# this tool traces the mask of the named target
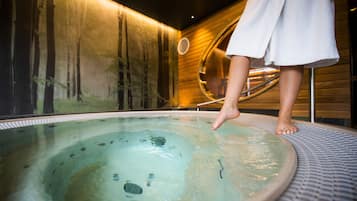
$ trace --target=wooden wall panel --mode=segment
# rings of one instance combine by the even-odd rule
[[[340,56],[340,60],[338,64],[334,66],[325,68],[320,68],[316,70],[316,81],[315,85],[316,91],[316,116],[322,118],[332,118],[351,119],[351,112],[350,71],[350,45],[348,23],[348,0],[335,0],[336,10],[336,38]]]
[[[316,69],[316,81],[315,85],[316,89],[316,113],[317,117],[350,119],[350,73],[349,54],[348,17],[347,0],[338,0],[336,3],[336,37],[341,58],[339,63],[332,67],[322,68]],[[201,92],[198,81],[198,75],[200,60],[207,47],[225,27],[242,14],[246,1],[237,1],[237,3],[221,11],[201,22],[181,31],[181,37],[186,37],[190,40],[191,44],[189,52],[185,55],[179,57],[179,101],[180,107],[196,107],[197,103],[208,101],[210,100]],[[279,110],[279,86],[277,85],[267,92],[246,101],[239,103],[239,107],[243,109],[256,109]],[[305,68],[303,85],[294,107],[293,116],[308,117],[310,105],[309,102],[309,70]],[[214,104],[207,107],[215,108],[219,108],[221,104]]]

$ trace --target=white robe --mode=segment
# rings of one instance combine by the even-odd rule
[[[339,56],[336,45],[335,34],[335,9],[333,0],[248,0],[244,11],[230,39],[226,52],[227,56],[237,55],[246,56],[252,58],[252,67],[275,66],[288,66],[303,65],[310,67],[330,66],[338,62]]]

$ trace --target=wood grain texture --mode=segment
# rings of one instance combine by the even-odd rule
[[[338,64],[334,66],[316,69],[316,80],[315,84],[316,96],[316,118],[338,118],[350,120],[351,116],[350,109],[351,104],[350,99],[350,57],[349,44],[350,46],[348,27],[348,9],[347,0],[336,1],[336,38],[341,59]],[[200,62],[204,52],[220,32],[224,30],[232,21],[238,18],[242,14],[246,1],[238,1],[237,3],[213,15],[201,22],[181,31],[180,35],[189,39],[191,44],[190,49],[186,55],[179,56],[179,76],[178,74],[179,103],[180,107],[196,107],[196,104],[210,100],[201,92],[198,79],[198,74]],[[258,109],[275,110],[279,109],[279,86],[277,85],[268,91],[260,95],[246,101],[239,103],[239,107],[243,109]],[[309,70],[305,68],[303,84],[294,108],[293,115],[297,117],[308,117],[310,105],[309,100],[310,87],[309,86]],[[206,107],[215,108],[219,108],[221,104],[213,104]]]

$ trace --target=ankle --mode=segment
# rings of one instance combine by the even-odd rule
[[[279,119],[278,117],[279,121],[289,123],[291,122],[292,118],[291,114],[287,113],[279,112]]]
[[[236,98],[228,97],[226,97],[224,101],[224,103],[223,107],[228,108],[236,109],[237,107],[237,102],[238,102]]]

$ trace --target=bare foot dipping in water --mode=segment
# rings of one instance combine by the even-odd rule
[[[212,125],[212,130],[216,130],[217,129],[227,120],[233,119],[238,117],[240,116],[240,112],[235,108],[225,108],[223,106],[215,121]]]
[[[217,117],[215,121],[212,125],[212,129],[215,130],[217,129],[227,120],[236,118],[240,116],[240,113],[237,107],[238,101],[242,90],[246,82],[249,73],[250,61],[248,57],[240,56],[232,56],[230,66],[229,75],[235,78],[233,79],[229,79],[226,94],[225,100],[220,112]]]

